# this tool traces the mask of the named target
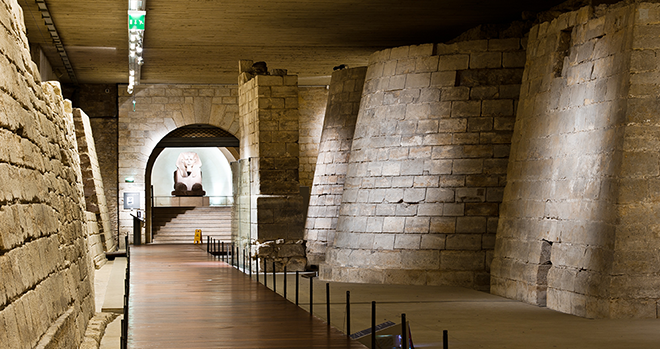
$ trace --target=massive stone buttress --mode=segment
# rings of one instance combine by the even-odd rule
[[[325,261],[325,255],[328,244],[332,244],[334,240],[350,153],[367,67],[357,67],[333,72],[330,84],[326,110],[319,147],[319,151],[306,221],[305,238],[307,245],[307,256],[309,264],[317,266]]]
[[[504,185],[516,104],[525,62],[524,39],[512,38],[467,41],[450,44],[407,46],[380,51],[371,56],[354,133],[334,242],[326,254],[326,263],[321,266],[321,277],[330,280],[356,282],[445,285],[458,285],[484,290],[489,289],[489,268],[494,246],[499,210]]]
[[[492,293],[585,317],[656,317],[660,295],[660,265],[657,256],[660,245],[658,220],[660,171],[658,133],[658,76],[660,61],[657,54],[660,47],[660,6],[656,3],[640,3],[593,7],[586,7],[533,27],[529,34],[526,66],[508,170],[508,179],[501,211],[492,274]]]

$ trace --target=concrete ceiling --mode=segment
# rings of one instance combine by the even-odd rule
[[[557,4],[561,0],[360,0],[147,0],[147,9],[142,83],[236,84],[237,79],[238,59],[265,60],[270,68],[281,68],[298,75],[300,85],[327,84],[333,67],[339,64],[354,66],[366,65],[370,53],[384,48],[433,42],[443,42],[478,24],[499,23],[519,19],[522,11],[541,11]],[[128,83],[128,69],[127,0],[95,0],[91,1],[45,0],[79,83]],[[34,0],[18,0],[23,9],[30,42],[41,46],[55,70],[62,74],[62,83],[70,81]]]

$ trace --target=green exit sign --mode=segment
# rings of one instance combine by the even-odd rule
[[[129,30],[145,30],[145,19],[146,11],[130,11],[128,12],[129,18]]]

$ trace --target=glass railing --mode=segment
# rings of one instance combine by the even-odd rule
[[[232,196],[167,196],[154,196],[154,207],[224,207],[233,205],[234,201]]]

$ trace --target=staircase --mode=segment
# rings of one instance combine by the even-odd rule
[[[153,243],[169,243],[174,244],[194,242],[195,229],[202,229],[203,242],[206,243],[208,236],[217,240],[231,242],[231,207],[157,207],[153,209]]]

